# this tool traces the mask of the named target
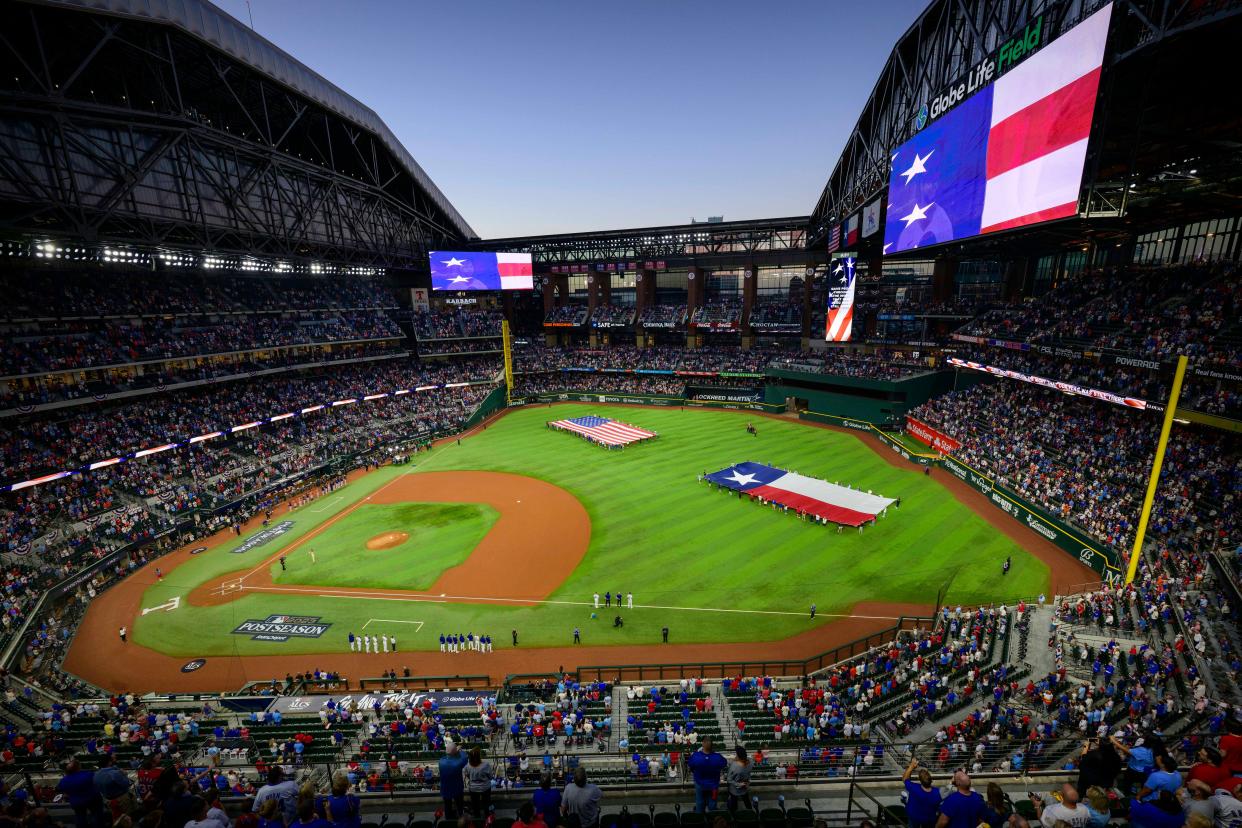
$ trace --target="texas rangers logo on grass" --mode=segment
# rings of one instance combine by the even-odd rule
[[[331,627],[331,623],[322,623],[319,616],[311,616],[270,615],[266,619],[260,620],[253,619],[245,621],[233,630],[232,634],[249,635],[254,640],[283,642],[292,637],[319,638]]]
[[[294,522],[286,520],[265,529],[256,534],[234,549],[230,550],[232,554],[241,554],[263,545],[293,528]]]

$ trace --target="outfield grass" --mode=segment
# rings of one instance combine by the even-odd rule
[[[592,521],[591,545],[581,564],[550,597],[553,602],[535,607],[336,599],[304,595],[251,595],[215,608],[186,607],[137,619],[134,640],[175,655],[308,653],[344,650],[345,635],[371,621],[368,632],[396,632],[407,649],[438,649],[439,632],[489,633],[507,647],[510,629],[519,629],[523,646],[569,645],[574,626],[582,627],[584,643],[657,643],[661,625],[669,625],[674,643],[774,640],[800,632],[863,600],[929,604],[943,586],[952,602],[973,603],[1034,595],[1048,589],[1048,568],[956,501],[949,492],[914,466],[893,467],[855,436],[787,421],[758,419],[758,438],[745,434],[746,417],[723,411],[563,405],[517,409],[479,435],[416,457],[414,468],[385,468],[343,489],[331,509],[317,501],[290,516],[296,526],[280,539],[243,555],[228,554],[237,541],[199,556],[147,591],[144,607],[159,604],[212,576],[247,569],[398,475],[426,470],[488,470],[530,475],[564,488],[581,500]],[[903,499],[901,505],[861,534],[813,524],[739,499],[696,481],[699,474],[748,459]],[[544,425],[545,421],[591,413],[603,414],[660,432],[657,441],[610,452]],[[318,615],[334,626],[325,640],[297,639],[282,643],[256,642],[228,633],[238,622],[275,613]],[[626,614],[625,628],[613,630],[610,613],[592,621],[587,603],[594,591],[633,592],[640,608]],[[388,630],[372,619],[423,621],[420,633],[405,625]],[[1010,554],[1014,569],[1001,583],[998,566]],[[377,533],[369,527],[357,533],[357,544]],[[820,610],[814,623],[806,615],[812,601]],[[325,538],[335,527],[313,541],[317,556]]]
[[[938,452],[904,432],[885,432],[888,437],[900,443],[913,453],[920,454],[928,454],[933,455]]]
[[[463,563],[499,517],[495,510],[483,504],[452,504],[430,503],[378,504],[367,503],[338,521],[288,557],[287,570],[273,567],[273,581],[279,584],[291,584],[421,590],[429,588],[444,570]],[[367,549],[367,541],[385,532],[404,532],[409,537],[397,546],[385,549]]]

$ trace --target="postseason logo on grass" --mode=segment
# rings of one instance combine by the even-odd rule
[[[241,554],[263,545],[289,531],[295,524],[291,521],[286,520],[265,529],[248,539],[242,544],[230,551],[234,554]]]
[[[250,619],[242,623],[232,631],[232,634],[248,635],[254,640],[283,642],[293,637],[320,638],[330,627],[331,623],[322,623],[320,617],[281,615],[271,615],[263,620]]]

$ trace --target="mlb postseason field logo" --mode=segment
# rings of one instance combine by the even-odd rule
[[[232,634],[248,635],[254,640],[283,642],[292,637],[319,638],[330,628],[331,623],[322,623],[319,616],[271,615],[263,620],[250,619],[242,623],[232,631]]]
[[[293,521],[284,520],[259,532],[234,549],[230,550],[232,554],[241,554],[263,545],[292,529],[294,525]]]

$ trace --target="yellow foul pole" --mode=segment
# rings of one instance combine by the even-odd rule
[[[1178,358],[1170,396],[1165,411],[1154,460],[1142,508],[1126,577],[1126,585],[1132,583],[1135,577],[1160,475],[1170,433],[1180,395],[1188,359],[1183,355]]]
[[[512,344],[510,328],[508,320],[502,320],[502,334],[504,379],[506,386],[506,403],[512,402],[511,397],[513,386]]]

